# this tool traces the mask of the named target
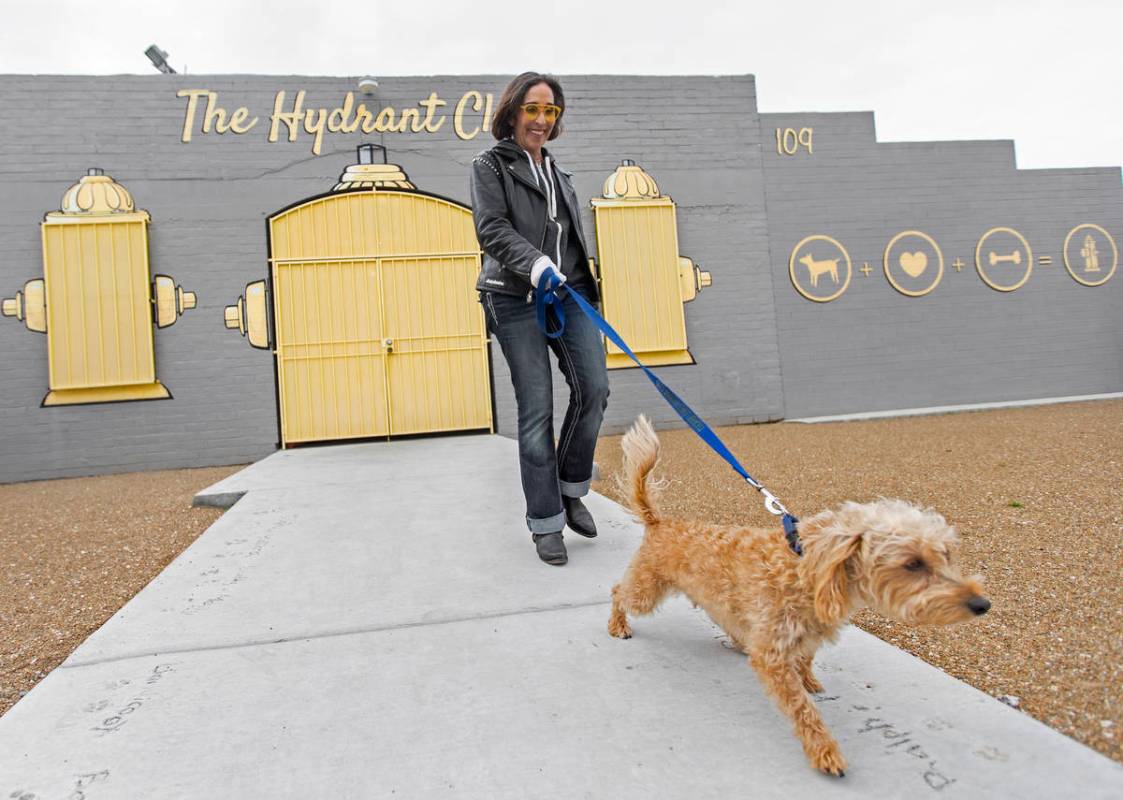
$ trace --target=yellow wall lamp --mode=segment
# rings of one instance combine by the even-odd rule
[[[196,296],[165,275],[150,276],[148,253],[149,212],[135,209],[132,194],[96,167],[65,192],[60,211],[47,213],[41,226],[45,277],[28,281],[14,297],[3,299],[0,312],[23,322],[28,329],[48,335],[49,390],[41,405],[48,406],[170,398],[170,391],[156,379],[153,328],[169,327],[187,310],[196,307]]]

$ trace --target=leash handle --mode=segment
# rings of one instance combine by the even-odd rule
[[[556,294],[556,290],[564,284],[548,269],[541,275],[535,296],[537,322],[540,329],[548,338],[553,339],[559,338],[565,331],[565,314],[561,298]],[[557,331],[549,332],[547,325],[547,310],[552,307],[559,324]]]

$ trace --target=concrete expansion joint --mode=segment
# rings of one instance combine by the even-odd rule
[[[97,659],[64,662],[57,669],[75,669],[146,658],[162,657],[172,655],[215,652],[346,637],[456,624],[492,619],[514,618],[528,615],[611,605],[611,599],[578,603],[565,603],[548,606],[536,606],[520,609],[400,623],[391,625],[354,628],[308,635],[300,635],[197,647],[173,648],[133,653]]]

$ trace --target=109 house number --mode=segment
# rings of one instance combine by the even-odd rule
[[[803,148],[809,155],[813,153],[813,128],[805,127],[798,129],[777,127],[775,131],[776,143],[776,152],[781,155],[794,156]]]

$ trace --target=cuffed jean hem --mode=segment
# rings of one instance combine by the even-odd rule
[[[559,480],[560,494],[566,497],[575,498],[579,498],[587,495],[590,489],[591,479],[579,482],[570,482]]]
[[[564,510],[550,517],[542,518],[526,518],[527,525],[531,533],[536,534],[543,534],[560,532],[565,527],[565,515]]]

